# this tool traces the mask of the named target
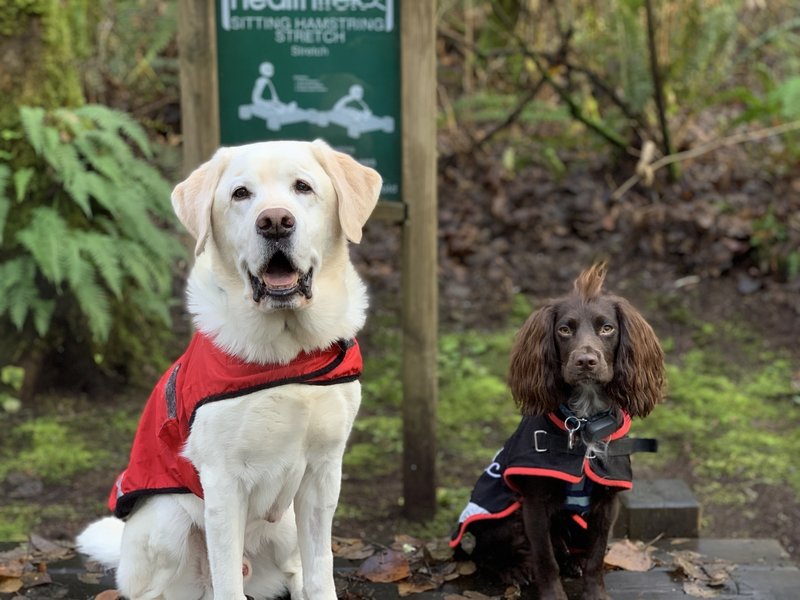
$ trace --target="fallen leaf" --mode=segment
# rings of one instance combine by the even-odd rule
[[[471,561],[462,561],[458,563],[458,571],[459,575],[464,575],[464,576],[473,574],[477,571],[477,567],[475,563]]]
[[[357,538],[341,538],[334,536],[332,543],[332,548],[334,556],[349,560],[362,560],[371,556],[376,552],[375,547],[366,543],[362,540]]]
[[[394,550],[386,550],[369,557],[364,561],[356,572],[357,576],[361,577],[373,582],[394,582],[404,579],[410,575],[410,570],[408,562],[403,552]]]
[[[101,592],[95,596],[94,600],[118,600],[122,598],[118,590],[114,589],[108,589]]]
[[[522,596],[522,592],[520,586],[516,584],[506,588],[503,597],[504,600],[519,600]]]
[[[409,595],[437,589],[440,586],[432,580],[427,578],[416,577],[408,581],[402,581],[398,583],[398,593],[401,598]]]
[[[709,588],[703,584],[695,581],[688,581],[683,583],[683,589],[686,594],[696,597],[703,598],[712,598],[717,597],[720,593],[719,591]]]
[[[449,544],[449,540],[445,538],[433,540],[424,544],[424,550],[429,559],[434,562],[445,562],[450,561],[453,557],[453,550]]]
[[[17,577],[0,577],[0,593],[14,593],[18,591],[23,588],[23,583],[21,579]]]
[[[92,585],[96,585],[100,583],[104,577],[104,573],[100,572],[90,571],[85,572],[77,575],[78,580],[84,583]]]
[[[32,533],[29,537],[30,544],[37,554],[46,559],[51,561],[63,559],[73,554],[72,550],[64,547],[36,534]]]
[[[701,560],[701,555],[692,551],[671,552],[672,558],[673,572],[679,576],[683,576],[691,580],[705,579],[705,573],[698,564]]]
[[[463,595],[453,594],[446,594],[443,600],[494,600],[494,598],[475,591],[468,591],[463,591]]]
[[[707,577],[706,584],[711,587],[723,587],[731,580],[731,573],[736,566],[725,561],[715,561],[710,563],[703,563],[702,568]]]
[[[6,562],[0,562],[0,578],[9,578],[20,577],[24,570],[24,563],[19,559],[14,558],[9,560]]]
[[[652,549],[640,543],[635,543],[630,540],[624,539],[611,544],[604,560],[606,565],[619,568],[628,571],[641,572],[645,572],[649,570],[653,567],[653,563],[650,553]]]
[[[27,572],[22,575],[21,579],[24,587],[27,588],[48,584],[53,582],[50,576],[46,571],[38,570],[40,571]]]

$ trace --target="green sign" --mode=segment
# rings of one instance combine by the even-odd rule
[[[382,198],[389,200],[400,200],[401,162],[399,0],[216,0],[216,20],[221,144],[228,145],[275,139],[311,140],[319,138],[380,172],[384,179]]]

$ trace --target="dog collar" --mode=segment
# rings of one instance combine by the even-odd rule
[[[623,422],[619,415],[612,409],[608,409],[589,418],[579,417],[567,405],[562,403],[559,408],[560,416],[564,416],[563,423],[569,439],[569,449],[573,448],[577,442],[578,436],[585,446],[600,441],[614,434]]]

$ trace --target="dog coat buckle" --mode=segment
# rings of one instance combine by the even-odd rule
[[[534,447],[535,451],[539,453],[543,453],[549,451],[543,440],[541,447],[540,446],[539,434],[547,435],[547,431],[539,429],[534,431]]]

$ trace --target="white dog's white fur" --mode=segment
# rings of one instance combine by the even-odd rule
[[[285,385],[199,407],[183,453],[198,470],[205,500],[190,494],[164,494],[141,500],[126,523],[110,517],[93,523],[78,537],[78,549],[110,567],[117,567],[117,583],[122,594],[131,599],[200,599],[233,600],[277,598],[288,589],[293,600],[335,600],[330,531],[340,488],[342,453],[361,399],[358,381],[326,386]],[[223,149],[176,187],[172,199],[178,217],[197,240],[197,258],[188,283],[188,306],[197,328],[228,353],[254,363],[288,362],[299,353],[328,347],[337,340],[351,338],[364,324],[367,301],[365,288],[349,260],[347,241],[360,241],[362,227],[377,202],[382,180],[376,172],[319,142],[268,142]],[[301,275],[312,273],[310,292],[258,297],[253,286],[276,284],[265,274],[269,253],[255,223],[264,210],[285,209],[294,216],[294,231],[283,243],[292,266]]]

